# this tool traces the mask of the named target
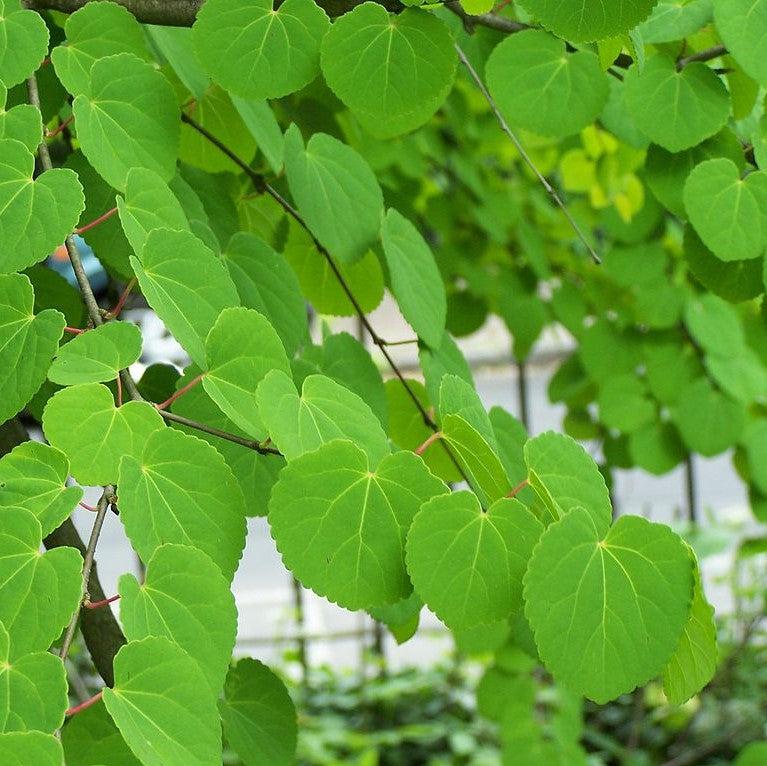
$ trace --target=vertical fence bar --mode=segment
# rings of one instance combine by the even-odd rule
[[[520,419],[528,432],[530,428],[527,372],[524,360],[516,360],[517,372],[517,394]]]
[[[692,455],[688,454],[685,461],[685,478],[688,518],[692,525],[697,525],[699,518],[696,481],[694,459]]]
[[[299,661],[302,673],[302,681],[305,683],[308,679],[308,646],[305,637],[305,618],[302,586],[296,578],[292,576],[291,578],[293,594],[294,620],[296,625],[298,636],[296,643]]]

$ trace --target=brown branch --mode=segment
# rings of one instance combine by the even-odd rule
[[[717,45],[691,55],[681,58],[677,62],[677,69],[680,70],[689,64],[695,62],[705,62],[728,54],[728,49],[723,45]]]
[[[476,26],[483,26],[510,34],[532,28],[530,25],[490,13],[474,15],[468,14],[463,8],[458,0],[451,0],[444,5],[461,19],[467,32],[471,33]]]
[[[205,0],[114,0],[132,13],[139,22],[167,26],[191,26]],[[89,0],[26,0],[25,4],[27,8],[38,11],[53,10],[71,13],[83,7]],[[318,0],[318,5],[324,9],[329,16],[334,17],[340,16],[361,4],[362,0]],[[399,0],[375,0],[391,12],[400,12],[403,7]],[[276,5],[280,6],[280,0],[277,0]]]

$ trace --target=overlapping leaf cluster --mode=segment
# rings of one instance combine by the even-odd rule
[[[575,440],[550,432],[534,437],[501,407],[486,413],[454,337],[472,333],[491,312],[505,320],[521,361],[545,327],[557,320],[578,342],[551,382],[551,398],[567,405],[566,429],[577,438],[602,438],[606,469],[636,465],[663,474],[694,452],[711,456],[738,444],[739,467],[763,506],[766,439],[767,336],[759,308],[767,228],[764,58],[753,53],[767,33],[767,12],[761,3],[634,0],[608,12],[602,0],[525,0],[487,20],[459,8],[408,7],[395,13],[368,1],[333,19],[313,0],[206,0],[191,29],[140,24],[123,6],[98,0],[67,17],[26,11],[17,0],[0,0],[0,422],[25,412],[40,422],[47,444],[25,443],[0,459],[0,652],[3,656],[2,762],[60,763],[86,750],[97,763],[219,764],[224,739],[246,764],[291,762],[296,738],[295,712],[279,677],[255,660],[231,661],[238,623],[231,585],[245,546],[246,516],[265,515],[284,563],[303,585],[349,609],[368,611],[404,641],[425,604],[458,636],[500,628],[509,638],[480,685],[480,709],[502,725],[510,763],[580,762],[580,696],[603,703],[661,676],[668,699],[681,704],[709,681],[716,661],[715,629],[693,552],[669,527],[614,513],[603,474]],[[80,552],[68,547],[39,553],[42,540],[66,520],[82,496],[76,484],[114,487],[125,537],[147,567],[143,583],[126,574],[120,581],[120,621],[127,642],[114,657],[114,686],[54,737],[68,707],[64,663],[48,652],[83,599]],[[86,313],[72,287],[41,264],[78,226],[115,282],[137,281],[137,290],[189,356],[189,367],[149,366],[135,388],[128,369],[141,355],[141,332],[115,313]],[[423,380],[399,378],[382,329],[366,318],[388,290],[417,339]],[[367,348],[347,333],[310,335],[306,304],[318,315],[357,316],[388,363],[386,380]],[[574,221],[603,254],[599,266],[529,168],[530,160],[566,194]],[[552,673],[561,691],[544,722],[535,716],[537,662]],[[63,127],[49,143],[57,167],[44,170],[43,125]],[[41,109],[27,103],[23,81],[37,72]],[[456,45],[489,94],[459,72]],[[518,130],[524,155],[507,137]]]

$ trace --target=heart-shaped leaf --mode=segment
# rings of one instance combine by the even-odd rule
[[[205,553],[189,546],[168,544],[158,547],[148,562],[145,581],[141,585],[132,574],[121,576],[119,583],[121,621],[129,642],[152,636],[164,636],[184,650],[197,662],[214,693],[218,694],[224,684],[237,632],[237,612],[230,586],[219,569]]]
[[[413,130],[426,123],[444,101],[452,85],[456,70],[457,58],[450,33],[444,23],[429,12],[410,8],[397,15],[391,15],[378,3],[364,2],[336,20],[322,42],[322,70],[327,83],[341,101],[349,107],[368,131],[380,138],[390,137]]]
[[[34,514],[41,526],[43,537],[47,536],[69,516],[82,497],[82,489],[78,487],[67,487],[66,483],[69,475],[69,463],[65,455],[57,449],[35,441],[29,441],[18,446],[0,459],[0,506],[24,508]]]
[[[232,579],[243,550],[245,538],[244,500],[233,474],[219,453],[205,441],[168,427],[153,433],[143,442],[143,451],[125,455],[120,463],[119,494],[121,518],[133,546],[145,562],[149,561],[157,548],[167,543],[176,543],[199,548],[215,562],[228,580]]]
[[[24,144],[12,139],[0,140],[0,271],[5,273],[22,270],[48,256],[74,230],[84,206],[83,190],[72,170],[58,168],[44,172],[33,183],[34,157]]]
[[[22,82],[36,71],[47,54],[49,35],[46,24],[39,14],[30,10],[22,9],[19,0],[0,0],[0,82],[9,88]]]
[[[567,54],[564,41],[538,30],[526,30],[517,34],[511,35],[495,47],[486,65],[488,87],[509,123],[545,136],[564,137],[578,132],[594,121],[602,111],[608,95],[607,75],[601,69],[597,55],[586,50]]]
[[[747,74],[763,85],[767,85],[767,62],[763,53],[764,43],[767,36],[767,0],[718,0],[714,5],[714,16],[716,28],[728,50]]]
[[[99,384],[81,384],[60,390],[48,401],[43,414],[43,430],[48,441],[67,455],[70,461],[72,475],[85,485],[102,485],[116,483],[122,455],[140,455],[146,440],[151,433],[164,427],[162,418],[150,404],[143,402],[128,402],[117,408],[112,394],[106,386]]]
[[[25,274],[0,275],[0,421],[5,422],[25,406],[42,385],[64,331],[65,318],[58,310],[46,309],[36,316],[33,312],[34,292],[29,279]]]
[[[23,143],[30,152],[35,152],[42,139],[42,121],[40,111],[31,104],[19,104],[6,111],[7,89],[0,81],[0,139],[14,139]]]
[[[82,558],[75,548],[60,547],[41,555],[42,535],[40,524],[31,512],[15,507],[0,507],[0,621],[11,636],[12,660],[33,652],[46,651],[58,636],[80,604],[82,581]]]
[[[68,722],[61,732],[61,741],[64,751],[67,766],[91,766],[95,763],[116,766],[140,766],[140,762],[135,757],[112,720],[102,701],[81,711]],[[58,761],[55,766],[61,766]]]
[[[413,224],[395,209],[390,209],[387,213],[381,232],[384,252],[389,271],[392,290],[404,317],[423,341],[431,347],[439,347],[445,328],[447,303],[442,279],[431,249]]]
[[[699,62],[691,63],[678,72],[674,61],[665,55],[659,54],[649,58],[641,70],[636,64],[627,72],[625,79],[625,96],[628,109],[636,124],[651,140],[671,152],[678,152],[693,146],[716,133],[726,124],[730,110],[730,100],[724,84],[708,66]]]
[[[365,451],[374,467],[390,452],[388,440],[379,421],[366,403],[358,396],[324,375],[310,375],[304,381],[300,396],[290,377],[278,371],[273,371],[266,376],[259,386],[257,394],[260,414],[271,438],[289,462],[333,439],[350,438]]]
[[[46,651],[29,653],[12,660],[11,643],[7,630],[0,623],[0,732],[36,730],[51,734],[63,724],[65,711],[68,705],[68,687],[65,669],[61,659]]]
[[[165,180],[170,180],[175,173],[180,133],[179,112],[174,90],[162,73],[129,52],[97,59],[91,68],[87,90],[75,98],[73,108],[82,151],[99,174],[114,188],[124,191],[129,170],[136,167],[154,170]]]
[[[422,504],[435,495],[446,492],[446,486],[431,474],[420,459],[412,453],[400,452],[387,456],[374,468],[363,451],[350,441],[338,439],[301,456],[284,468],[272,492],[268,517],[273,537],[286,565],[304,585],[346,608],[359,609],[395,602],[409,595],[411,588],[405,568],[405,538],[413,518]]]
[[[610,529],[608,521],[597,521],[585,510],[576,508],[546,529],[533,553],[524,582],[525,613],[533,630],[540,657],[553,676],[569,688],[601,704],[630,691],[659,674],[676,649],[689,613],[694,587],[694,560],[684,542],[667,527],[635,516],[622,516]]]
[[[31,762],[37,766],[60,766],[63,762],[63,754],[61,744],[55,736],[36,731],[20,732],[0,735],[0,761],[7,766],[28,766]]]
[[[684,189],[684,204],[691,223],[706,246],[719,258],[724,261],[749,260],[761,256],[767,245],[767,173],[760,171],[753,172],[742,178],[736,165],[727,158],[707,160],[696,166],[688,176]]]
[[[258,408],[256,393],[259,384],[272,369],[290,375],[290,366],[280,339],[268,320],[255,310],[242,308],[232,308],[223,310],[206,339],[207,370],[203,378],[203,386],[208,394],[231,420],[250,436],[261,440],[267,436]]]
[[[543,531],[543,525],[517,499],[501,499],[483,512],[474,493],[462,491],[436,497],[423,505],[413,521],[407,540],[407,568],[416,591],[435,614],[452,629],[459,630],[508,619],[522,604],[522,579],[534,547]]]
[[[105,706],[125,740],[144,766],[211,766],[222,762],[222,746],[216,700],[196,662],[180,648],[163,637],[151,637],[124,645],[114,658],[115,684],[113,688],[105,688],[103,695]]]
[[[91,68],[97,60],[121,53],[130,53],[142,59],[149,57],[142,28],[133,15],[122,6],[114,2],[90,2],[66,18],[65,28],[66,42],[52,50],[51,59],[58,78],[70,94],[77,95],[88,91]]]
[[[246,98],[256,99],[279,98],[299,90],[310,83],[319,73],[319,56],[320,44],[330,25],[327,15],[313,0],[287,0],[274,10],[272,0],[209,0],[198,14],[192,31],[195,49],[203,65],[214,80],[229,91]]]
[[[205,339],[224,308],[239,306],[237,291],[224,266],[211,250],[190,232],[156,228],[147,237],[140,259],[134,257],[130,259],[140,286],[148,302],[199,367],[206,367]]]
[[[244,658],[231,668],[227,677],[223,700],[218,703],[226,738],[246,766],[258,766],[263,763],[272,766],[290,766],[294,763],[297,738],[297,725],[295,708],[284,684],[270,669],[257,660]]]
[[[136,325],[126,322],[109,322],[77,336],[68,343],[61,347],[47,374],[50,381],[65,386],[81,383],[94,383],[114,380],[120,370],[127,368],[137,360],[141,354],[142,344],[141,332]]]

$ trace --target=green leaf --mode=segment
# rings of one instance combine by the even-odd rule
[[[524,450],[524,456],[529,472],[528,481],[554,520],[563,518],[576,508],[584,509],[600,528],[608,524],[612,517],[612,507],[608,490],[603,477],[593,460],[580,445],[568,436],[551,432],[547,432],[527,441]]]
[[[485,441],[494,448],[497,448],[495,433],[489,417],[475,388],[463,379],[453,374],[447,374],[443,376],[440,388],[439,415],[441,419],[448,415],[459,415],[477,431],[481,434]]]
[[[156,549],[167,542],[193,546],[208,554],[221,570],[226,578],[231,581],[242,553],[245,537],[245,514],[242,494],[231,471],[217,451],[204,441],[174,429],[162,429],[152,434],[145,440],[142,454],[125,454],[120,465],[119,484],[120,516],[132,545],[145,562],[149,561]]]
[[[37,313],[49,309],[54,309],[63,313],[68,326],[77,327],[86,323],[85,308],[80,292],[57,272],[43,264],[38,264],[27,269],[24,273],[31,281],[34,292],[34,309]]]
[[[48,377],[52,382],[65,386],[80,383],[106,382],[115,379],[120,370],[127,368],[140,358],[142,347],[142,338],[140,330],[136,325],[126,322],[110,322],[79,335],[60,348],[58,353],[48,372]]]
[[[385,624],[399,646],[404,643],[415,635],[419,625],[423,602],[417,593],[413,592],[406,598],[392,604],[375,607],[368,610],[370,616],[378,622]]]
[[[206,364],[205,339],[224,308],[239,306],[237,291],[223,264],[200,240],[188,231],[173,231],[166,229],[157,229],[149,233],[140,259],[131,257],[131,262],[146,300],[199,367]]]
[[[607,380],[600,386],[598,400],[600,420],[607,426],[625,433],[632,433],[656,418],[656,408],[652,400],[648,397],[646,388],[641,379],[631,375],[618,375]]]
[[[767,757],[767,742],[761,741],[756,741],[750,743],[744,747],[739,754],[734,766],[760,766]]]
[[[352,263],[360,259],[377,239],[384,210],[382,192],[375,176],[365,161],[355,150],[325,133],[314,133],[304,149],[301,131],[292,124],[285,136],[285,168],[291,193],[308,227],[326,249],[342,263]]]
[[[439,347],[444,333],[447,308],[444,286],[431,249],[413,224],[393,208],[388,211],[381,230],[384,252],[389,272],[392,290],[402,314],[420,338],[431,347]]]
[[[452,85],[455,74],[457,59],[450,33],[444,23],[429,12],[410,8],[397,15],[391,15],[378,3],[364,2],[336,20],[322,42],[322,70],[329,87],[360,121],[367,131],[378,138],[387,138],[413,130],[427,122],[444,101]]]
[[[327,14],[311,0],[287,0],[275,10],[270,0],[209,0],[198,14],[193,29],[193,41],[200,60],[214,80],[228,90],[244,98],[259,99],[279,98],[304,88],[319,74],[319,58],[320,44],[330,25]]]
[[[128,171],[126,179],[126,189],[125,198],[117,197],[117,204],[120,221],[126,236],[135,254],[140,258],[149,233],[156,229],[170,229],[184,231],[189,230],[189,222],[179,201],[164,180],[153,170],[142,168],[133,168]]]
[[[104,690],[104,703],[125,740],[144,766],[213,766],[222,762],[221,736],[215,697],[208,689],[204,675],[195,662],[181,649],[164,637],[152,637],[124,645],[114,658],[115,686]]]
[[[0,459],[0,507],[12,507],[23,508],[33,514],[41,525],[43,538],[55,530],[71,513],[83,496],[81,487],[67,487],[66,483],[69,475],[69,462],[62,452],[42,443],[30,441],[19,445]]]
[[[629,454],[632,460],[637,466],[654,475],[663,475],[679,465],[686,456],[686,451],[682,443],[678,432],[672,423],[663,422],[649,424],[629,435]]]
[[[512,489],[503,466],[493,448],[477,430],[460,415],[449,414],[442,417],[441,430],[444,439],[458,462],[473,481],[473,489],[477,492],[482,505],[486,506],[505,496]],[[440,448],[435,445],[429,449],[435,451]]]
[[[485,512],[472,492],[462,491],[436,497],[423,505],[414,520],[407,537],[407,568],[416,591],[435,614],[452,629],[462,629],[506,619],[522,605],[522,579],[534,547],[544,529],[542,525],[517,499],[500,499]]]
[[[731,399],[713,388],[707,379],[702,378],[686,386],[681,393],[677,406],[671,413],[672,420],[678,428],[685,444],[689,449],[707,457],[711,457],[720,453],[732,446],[736,442],[744,428],[746,416],[744,405]]]
[[[45,22],[39,14],[30,10],[22,9],[18,0],[0,0],[0,82],[9,88],[22,82],[36,71],[47,54],[49,35]]]
[[[762,54],[767,32],[767,2],[763,0],[718,0],[714,4],[714,17],[717,29],[724,44],[744,71],[762,85],[767,85],[767,62]]]
[[[675,61],[664,55],[658,54],[649,58],[641,72],[637,65],[632,66],[625,76],[625,93],[628,109],[636,124],[651,140],[671,152],[678,152],[693,146],[716,133],[726,124],[730,109],[730,102],[725,86],[713,71],[702,62],[694,62],[677,71]]]
[[[93,766],[97,764],[107,766],[140,766],[140,762],[134,756],[109,715],[104,704],[100,702],[81,711],[77,715],[72,717],[62,731],[61,740],[65,755],[67,766]]]
[[[42,385],[63,333],[65,324],[64,316],[56,310],[45,310],[36,316],[33,312],[34,295],[31,283],[24,274],[0,275],[0,421],[5,422],[25,406]]]
[[[82,384],[59,390],[48,402],[44,410],[42,424],[45,435],[49,442],[69,458],[72,475],[83,485],[103,485],[116,483],[120,461],[123,455],[139,455],[147,438],[153,432],[164,428],[162,417],[152,406],[144,402],[128,402],[116,408],[111,390],[100,384]]]
[[[36,730],[51,734],[63,724],[65,711],[68,706],[68,687],[66,673],[63,663],[59,658],[45,651],[25,654],[12,661],[10,636],[4,627],[0,624],[0,732]]]
[[[731,305],[714,295],[702,294],[687,302],[684,319],[686,327],[693,339],[706,353],[728,356],[744,347],[745,339],[740,319],[737,312]]]
[[[675,2],[668,0],[662,0],[655,7],[651,15],[638,29],[644,44],[653,44],[671,42],[678,40],[682,40],[696,32],[712,20],[714,2],[710,0],[684,0],[680,2]]]
[[[601,704],[633,690],[660,673],[679,643],[693,597],[694,579],[693,557],[683,541],[664,525],[651,523],[640,517],[623,516],[610,528],[608,520],[599,520],[579,507],[548,527],[533,553],[524,583],[525,613],[533,629],[539,653],[547,669],[565,686]]]
[[[445,485],[428,471],[420,458],[410,452],[398,452],[383,459],[375,468],[364,452],[350,441],[336,440],[294,460],[283,470],[271,496],[269,518],[272,534],[285,564],[305,586],[348,609],[359,609],[395,602],[409,595],[411,587],[405,568],[405,537],[415,514],[425,501],[446,491]]]
[[[454,374],[461,378],[474,387],[474,380],[470,367],[459,348],[449,333],[445,332],[439,346],[433,348],[419,347],[419,359],[430,401],[436,404],[439,400],[442,380],[445,374]]]
[[[496,46],[486,64],[488,88],[509,123],[544,136],[564,137],[578,132],[592,123],[602,111],[608,96],[607,78],[600,66],[597,55],[589,51],[566,52],[565,42],[539,30],[527,30],[509,36]]]
[[[280,371],[273,371],[259,384],[257,395],[260,415],[272,440],[289,462],[337,438],[347,438],[363,449],[374,468],[390,451],[388,440],[379,421],[365,402],[349,390],[324,375],[310,375],[304,380],[300,396],[290,377]]]
[[[47,257],[75,228],[84,206],[83,190],[72,170],[58,168],[44,172],[33,181],[34,157],[21,142],[12,139],[0,140],[0,272],[19,271]]]
[[[75,548],[61,547],[41,554],[42,536],[40,524],[32,513],[21,508],[0,507],[0,621],[11,637],[14,660],[32,652],[46,651],[58,636],[80,604],[82,580],[82,558]]]
[[[696,568],[694,594],[689,616],[683,630],[678,646],[663,671],[663,685],[666,696],[672,704],[681,705],[704,688],[713,677],[717,667],[718,652],[713,608],[708,602],[703,591],[698,570]]]
[[[290,375],[290,367],[283,345],[271,324],[263,315],[251,309],[231,308],[223,310],[206,339],[207,371],[204,375],[202,383],[207,393],[230,419],[250,436],[261,440],[267,435],[262,420],[259,416],[256,394],[259,385],[269,372],[275,370]]]
[[[66,43],[58,46],[51,52],[51,60],[59,79],[70,94],[77,95],[88,91],[90,71],[93,65],[99,59],[122,53],[130,53],[145,60],[149,56],[141,26],[130,12],[116,2],[90,2],[66,18],[65,29]]]
[[[175,173],[180,131],[179,112],[173,89],[163,75],[148,63],[129,53],[124,53],[97,60],[91,68],[88,89],[74,99],[73,109],[82,151],[93,166],[110,185],[119,190],[125,190],[129,169],[137,167],[154,170],[165,180],[170,180]]]
[[[19,104],[6,110],[7,89],[0,81],[0,139],[14,139],[23,143],[30,152],[35,152],[42,139],[42,121],[40,111],[30,104]]]
[[[146,29],[152,41],[179,79],[195,98],[200,98],[211,83],[209,76],[203,69],[193,48],[191,28],[147,25]]]
[[[297,278],[283,256],[258,237],[242,231],[230,239],[222,257],[236,288],[243,306],[258,311],[269,320],[281,339],[287,354],[292,358],[298,348],[308,341],[309,334],[306,308]]]
[[[542,25],[559,36],[579,42],[589,42],[606,38],[628,31],[648,17],[657,0],[633,0],[608,9],[601,0],[524,0],[523,5],[525,9],[540,21]]]
[[[282,131],[267,101],[257,100],[247,100],[232,96],[232,101],[245,125],[255,140],[258,147],[275,173],[279,173],[283,168],[284,142]]]
[[[0,735],[0,761],[7,766],[28,766],[31,762],[38,766],[62,766],[64,757],[59,740],[54,736],[35,731],[28,732],[4,734]]]
[[[753,259],[761,255],[767,245],[767,225],[762,223],[767,205],[767,174],[760,171],[751,172],[742,180],[736,165],[728,159],[722,158],[705,161],[696,166],[688,176],[684,189],[684,200],[685,208],[692,224],[706,246],[721,260],[726,261]]]
[[[274,766],[289,766],[294,763],[297,738],[296,710],[283,682],[268,668],[259,661],[249,658],[244,658],[231,668],[227,677],[223,700],[218,703],[226,739],[246,766],[260,766],[265,763]]]
[[[145,581],[141,585],[133,575],[126,574],[121,577],[119,583],[121,621],[128,641],[135,641],[151,636],[164,636],[177,645],[197,662],[213,692],[216,696],[224,685],[237,633],[237,611],[230,585],[210,558],[200,550],[184,545],[163,545],[156,549],[148,563]]]
[[[705,366],[711,377],[720,387],[724,392],[747,405],[756,400],[760,400],[767,395],[767,372],[758,354],[749,348],[733,349],[729,355],[710,354],[705,357]]]

